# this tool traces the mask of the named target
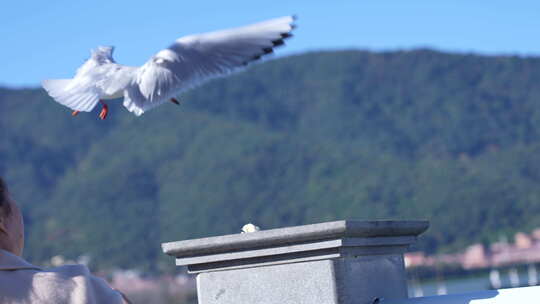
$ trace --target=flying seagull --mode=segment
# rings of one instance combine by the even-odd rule
[[[123,104],[128,110],[138,116],[151,109],[166,102],[180,103],[175,97],[181,93],[210,79],[224,75],[242,68],[265,55],[273,52],[273,48],[284,44],[284,39],[291,37],[294,24],[295,16],[286,16],[242,27],[186,36],[178,39],[166,49],[161,50],[140,67],[127,66],[116,63],[112,57],[114,48],[110,46],[101,46],[91,51],[91,57],[78,69],[74,78],[44,80],[41,85],[55,101],[72,109],[75,117],[80,111],[89,112],[99,103],[103,106],[99,116],[103,120],[108,116],[108,107],[105,100],[123,97]]]

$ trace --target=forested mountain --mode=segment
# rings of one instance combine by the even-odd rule
[[[174,270],[173,262],[161,253],[160,242],[238,232],[244,223],[253,222],[265,229],[340,219],[430,219],[431,227],[419,243],[420,248],[431,252],[457,250],[473,242],[491,242],[503,235],[540,226],[540,58],[488,57],[466,54],[449,54],[427,50],[377,53],[352,51],[309,53],[270,61],[228,78],[219,79],[179,97],[183,105],[166,104],[137,118],[123,109],[120,102],[111,103],[109,119],[99,121],[95,112],[71,118],[69,110],[55,103],[40,89],[14,90],[0,88],[0,174],[6,177],[25,213],[28,235],[26,256],[37,263],[59,254],[72,258],[88,253],[98,267],[135,267],[147,270]]]

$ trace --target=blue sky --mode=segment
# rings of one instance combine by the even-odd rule
[[[89,50],[99,45],[114,45],[116,62],[131,65],[141,65],[153,54],[183,35],[248,24],[270,18],[296,13],[299,17],[296,35],[285,48],[278,51],[278,56],[314,50],[343,49],[393,50],[426,47],[455,52],[472,52],[484,54],[511,54],[540,56],[540,1],[432,0],[320,1],[314,0],[228,1],[158,1],[114,0],[71,1],[49,0],[45,1],[5,1],[0,6],[0,86],[20,87],[25,86],[37,86],[42,79],[72,77],[76,68],[89,56]]]

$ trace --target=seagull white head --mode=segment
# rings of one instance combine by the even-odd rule
[[[91,50],[91,59],[96,61],[102,64],[110,63],[114,63],[114,61],[112,57],[114,50],[114,46],[99,46],[95,49]]]

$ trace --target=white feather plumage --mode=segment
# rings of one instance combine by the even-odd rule
[[[269,53],[273,53],[273,48],[282,44],[284,39],[290,37],[295,17],[286,16],[243,27],[186,36],[178,39],[167,48],[160,51],[140,67],[133,67],[117,64],[112,57],[114,47],[99,47],[91,52],[91,57],[78,69],[74,79],[64,79],[46,80],[42,82],[44,89],[59,103],[77,111],[91,111],[100,100],[124,97],[123,105],[131,112],[138,116],[176,96],[186,90],[213,78],[225,75],[239,69]]]

